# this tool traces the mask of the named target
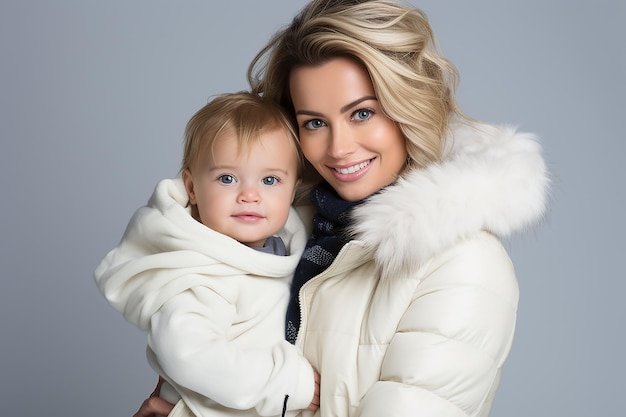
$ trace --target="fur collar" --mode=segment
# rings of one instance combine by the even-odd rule
[[[457,241],[482,230],[488,231],[502,238],[524,229],[541,219],[545,212],[550,181],[545,163],[541,155],[541,148],[533,135],[516,132],[513,128],[474,123],[459,125],[453,129],[448,141],[450,147],[443,162],[407,173],[395,183],[369,198],[366,202],[354,210],[354,236],[373,251],[375,260],[384,276],[402,275],[450,246]]]

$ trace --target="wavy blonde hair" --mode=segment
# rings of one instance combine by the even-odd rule
[[[427,17],[421,10],[388,0],[313,0],[294,18],[290,25],[277,33],[252,61],[248,70],[248,79],[253,91],[281,104],[294,114],[289,89],[289,74],[297,66],[316,66],[340,56],[351,57],[364,65],[370,76],[377,97],[385,114],[399,125],[405,137],[409,157],[407,169],[422,167],[441,160],[445,146],[444,140],[451,119],[456,116],[463,117],[456,104],[455,92],[458,81],[458,73],[455,67],[441,54]]]

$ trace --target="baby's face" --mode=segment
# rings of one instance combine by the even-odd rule
[[[267,238],[277,233],[285,225],[298,181],[298,159],[296,150],[287,133],[282,128],[261,133],[259,140],[250,144],[245,151],[239,152],[238,138],[232,133],[224,133],[217,138],[212,149],[212,158],[202,158],[192,171],[185,171],[183,176],[191,204],[197,205],[200,221],[205,225],[216,231],[231,237],[249,246],[256,247],[263,246]]]

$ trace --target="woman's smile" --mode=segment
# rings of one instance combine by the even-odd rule
[[[371,165],[370,165],[373,159],[368,160],[355,164],[344,166],[335,166],[330,168],[334,171],[335,178],[341,181],[354,181],[362,177],[369,169]]]

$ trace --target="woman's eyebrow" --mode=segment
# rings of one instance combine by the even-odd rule
[[[344,113],[364,101],[371,100],[377,100],[377,97],[373,96],[365,96],[363,97],[358,99],[342,107],[340,110],[341,113]]]
[[[299,110],[294,114],[299,115],[305,115],[317,117],[323,117],[323,114],[317,112],[306,110]]]
[[[340,110],[341,113],[344,113],[364,101],[371,100],[377,100],[377,96],[364,96],[342,107]],[[324,115],[318,112],[306,110],[299,110],[294,114],[299,115],[306,115],[318,117],[323,117]]]

